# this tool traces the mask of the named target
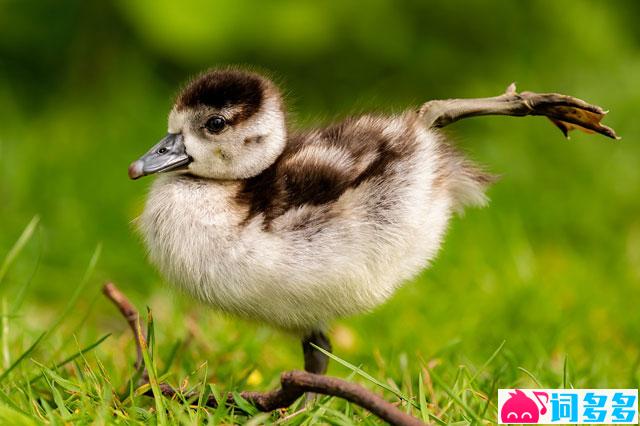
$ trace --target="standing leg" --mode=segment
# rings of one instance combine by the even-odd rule
[[[329,352],[332,351],[331,345],[327,336],[322,331],[315,331],[303,338],[302,343],[304,358],[304,367],[305,371],[316,374],[325,374],[328,367],[329,357],[312,346],[311,343]]]

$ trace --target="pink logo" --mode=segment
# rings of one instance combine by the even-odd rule
[[[537,423],[541,414],[544,415],[547,411],[546,404],[549,399],[547,392],[533,392],[535,397],[540,405],[540,409],[534,400],[525,395],[522,391],[516,389],[515,392],[509,392],[510,397],[503,405],[501,411],[501,419],[502,423]],[[539,397],[545,397],[544,404]]]

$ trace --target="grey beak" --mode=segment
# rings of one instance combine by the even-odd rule
[[[168,133],[161,141],[154,146],[145,154],[129,166],[128,174],[131,179],[136,179],[151,174],[179,169],[189,164],[193,160],[186,152],[182,133]]]

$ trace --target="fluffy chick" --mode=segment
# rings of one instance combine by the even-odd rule
[[[451,215],[469,205],[485,204],[484,190],[492,178],[449,146],[442,135],[424,125],[420,111],[414,108],[398,115],[371,114],[350,118],[328,127],[299,132],[288,131],[282,96],[274,83],[260,74],[234,69],[208,71],[191,81],[178,96],[168,118],[168,135],[128,169],[131,178],[164,171],[153,183],[139,224],[152,261],[172,283],[219,310],[304,335],[307,370],[324,373],[327,361],[309,351],[309,340],[329,349],[328,341],[322,332],[333,319],[368,311],[386,301],[399,286],[423,270],[437,253]]]

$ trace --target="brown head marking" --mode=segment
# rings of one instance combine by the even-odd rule
[[[217,109],[232,107],[239,107],[239,111],[228,121],[233,124],[246,120],[257,112],[260,108],[264,99],[264,94],[267,84],[264,78],[254,73],[238,70],[213,70],[198,76],[187,85],[177,98],[176,103],[176,109],[180,110],[205,106]]]

